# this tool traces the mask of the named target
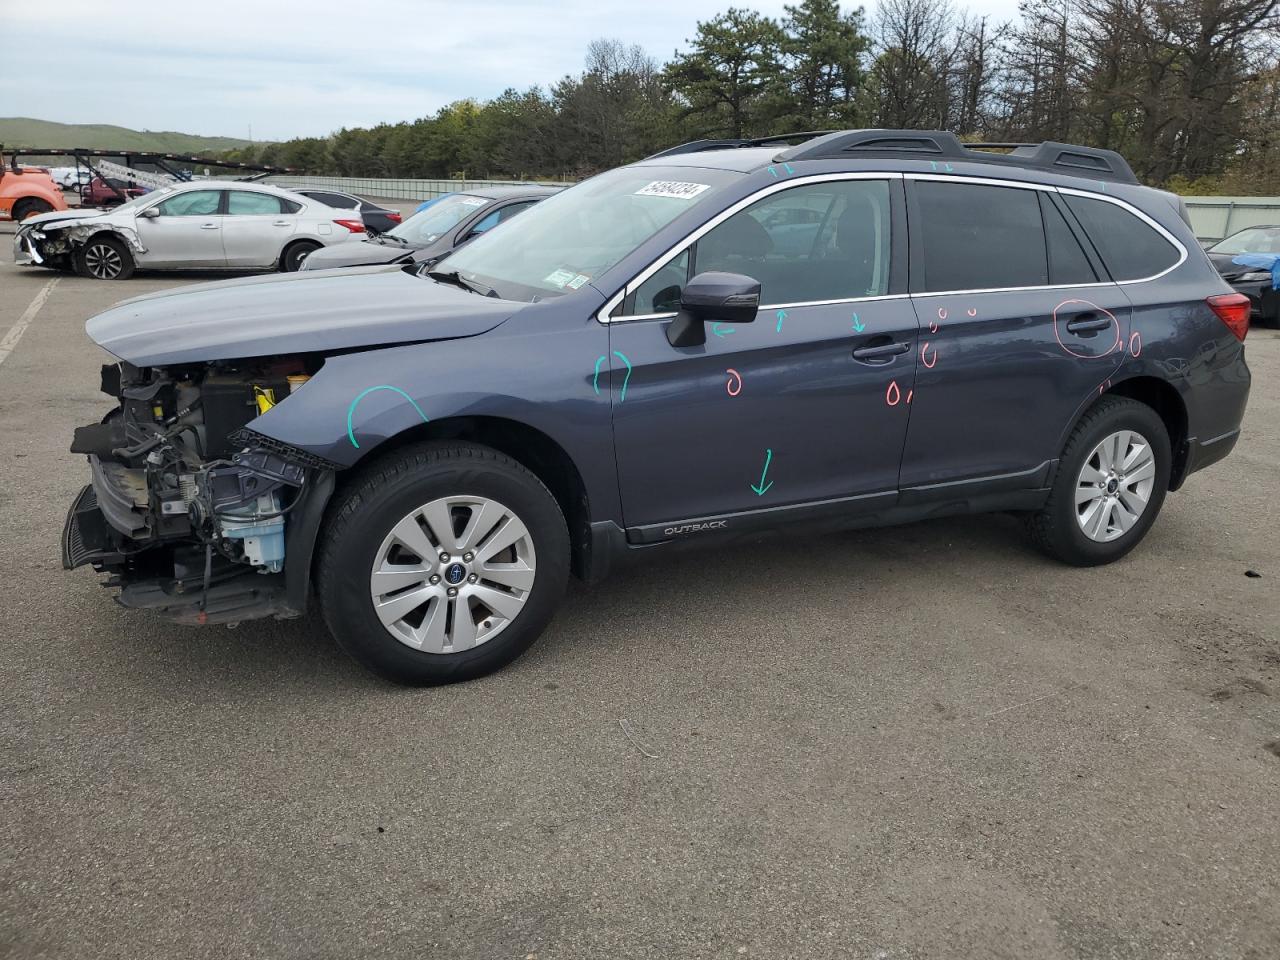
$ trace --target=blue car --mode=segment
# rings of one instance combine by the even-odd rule
[[[940,132],[856,130],[818,136],[694,142],[592,178],[553,196],[432,265],[393,264],[199,284],[132,299],[88,320],[87,334],[119,360],[102,370],[107,416],[76,431],[71,450],[87,455],[90,481],[72,503],[63,537],[63,563],[109,573],[121,603],[195,624],[297,616],[317,606],[339,644],[370,668],[401,683],[439,683],[476,677],[514,660],[549,623],[571,574],[592,583],[622,563],[780,529],[815,531],[908,522],[949,514],[1007,511],[1023,516],[1032,541],[1065,563],[1086,567],[1118,560],[1143,541],[1168,495],[1235,447],[1250,387],[1244,348],[1250,301],[1227,286],[1198,245],[1176,196],[1142,186],[1117,153],[1050,142],[1003,152]]]

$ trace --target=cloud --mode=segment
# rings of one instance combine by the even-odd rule
[[[645,4],[564,0],[556,4],[493,0],[453,2],[398,0],[313,0],[306,5],[255,0],[222,0],[203,9],[156,0],[136,0],[110,27],[86,33],[79,25],[102,22],[102,7],[87,0],[60,0],[55,4],[6,4],[3,82],[0,87],[0,116],[28,116],[73,123],[102,123],[212,135],[245,136],[251,126],[255,139],[282,139],[303,135],[323,135],[340,128],[416,119],[458,98],[491,99],[509,87],[545,86],[581,69],[588,42],[602,36],[640,44],[661,62],[695,33],[696,24],[731,6],[731,0],[649,0]],[[783,0],[736,1],[773,16],[783,16]],[[974,0],[976,5],[1013,7],[1015,0]]]

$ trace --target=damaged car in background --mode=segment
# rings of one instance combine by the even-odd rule
[[[136,197],[109,210],[70,210],[27,217],[13,239],[15,263],[75,271],[82,276],[106,280],[127,280],[136,269],[216,269],[296,271],[309,253],[322,247],[362,239],[366,232],[359,211],[340,210],[274,186],[237,182],[213,183],[202,181],[163,187]]]

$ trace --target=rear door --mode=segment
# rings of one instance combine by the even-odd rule
[[[182,191],[169,196],[154,207],[159,215],[155,217],[135,216],[134,224],[146,252],[137,256],[139,264],[149,266],[221,267],[226,264],[222,244],[222,202],[225,191],[216,189]]]
[[[917,322],[905,292],[905,219],[899,178],[843,175],[768,188],[724,215],[639,276],[610,321],[610,355],[598,358],[598,388],[611,389],[616,453],[625,522],[632,542],[646,542],[704,529],[740,530],[813,512],[848,513],[881,508],[894,502],[916,354]],[[688,278],[710,270],[748,275],[762,282],[760,313],[751,324],[708,323],[705,345],[673,348],[665,334]],[[816,213],[818,221],[805,240],[794,227]]]
[[[295,231],[297,222],[295,204],[272,194],[246,190],[232,190],[228,192],[223,234],[223,242],[227,265],[233,267],[258,268],[269,267],[275,264],[286,244]]]
[[[1104,389],[1129,348],[1130,307],[1123,290],[1107,278],[1096,255],[1075,227],[1055,190],[1016,182],[908,175],[907,181],[912,237],[911,297],[921,326],[916,385],[901,472],[903,500],[966,495],[966,481],[985,491],[1031,489],[1043,486],[1052,461],[1059,456],[1064,435],[1085,403]]]

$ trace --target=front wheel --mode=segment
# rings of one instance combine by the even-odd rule
[[[553,615],[566,584],[569,566],[569,541],[565,521],[556,500],[533,474],[506,456],[481,445],[436,442],[414,445],[378,461],[331,507],[318,562],[317,588],[325,621],[340,645],[358,661],[389,680],[417,684],[457,682],[481,676],[512,662],[536,640]]]
[[[85,277],[104,280],[126,280],[133,274],[135,265],[132,255],[122,241],[108,234],[100,234],[92,237],[75,252],[75,268],[77,273]]]
[[[1043,509],[1029,518],[1028,524],[1033,540],[1048,554],[1071,565],[1090,566],[1112,562],[1124,556],[1143,539],[1159,512],[1167,490],[1171,466],[1171,447],[1165,423],[1151,407],[1129,398],[1112,396],[1103,398],[1077,424],[1062,453],[1051,494]]]
[[[53,211],[53,206],[43,199],[29,197],[21,199],[14,203],[11,212],[11,219],[19,222],[33,216]]]

